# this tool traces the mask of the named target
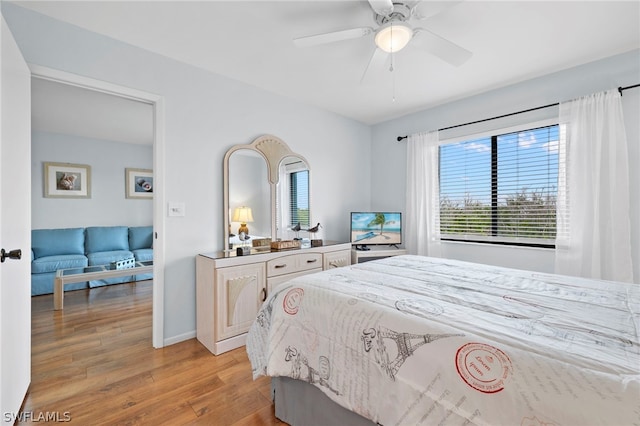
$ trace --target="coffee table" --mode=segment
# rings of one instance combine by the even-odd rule
[[[92,280],[143,274],[153,271],[153,261],[135,262],[135,267],[131,267],[122,269],[111,269],[109,265],[90,266],[83,268],[79,268],[61,269],[56,272],[56,276],[54,282],[54,310],[63,310],[64,286],[66,284],[75,283]]]

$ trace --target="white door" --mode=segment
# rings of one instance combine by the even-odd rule
[[[3,17],[0,21],[0,64],[0,247],[8,251],[19,249],[22,253],[21,259],[6,259],[0,265],[0,409],[3,424],[13,424],[27,391],[30,381],[31,355],[30,248],[31,219],[30,108],[30,72]]]

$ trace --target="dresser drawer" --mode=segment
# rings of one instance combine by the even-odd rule
[[[323,261],[321,253],[298,253],[267,261],[267,277],[270,277],[305,271],[318,268],[322,268]]]
[[[271,277],[267,278],[267,291],[269,295],[279,286],[287,282],[292,279],[297,277],[302,276],[313,273],[322,271],[322,268],[317,268],[290,274]]]
[[[351,264],[351,250],[342,250],[324,254],[324,260],[323,269],[329,269],[347,266]]]

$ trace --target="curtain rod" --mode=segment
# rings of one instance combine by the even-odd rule
[[[470,122],[451,126],[443,128],[438,129],[438,131],[442,131],[465,126],[489,121],[502,118],[547,108],[559,105],[559,102],[546,105],[528,109],[515,112],[493,117]],[[617,89],[622,97],[622,91],[633,88],[640,87],[640,84],[636,84],[631,86],[621,87]],[[409,136],[398,136],[396,141],[400,142]]]

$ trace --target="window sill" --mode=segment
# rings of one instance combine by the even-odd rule
[[[555,245],[556,244],[523,242],[492,241],[488,240],[484,241],[475,239],[468,239],[440,238],[438,241],[442,244],[457,244],[474,245],[483,247],[492,246],[496,246],[518,248],[536,249],[543,250],[555,250]]]

